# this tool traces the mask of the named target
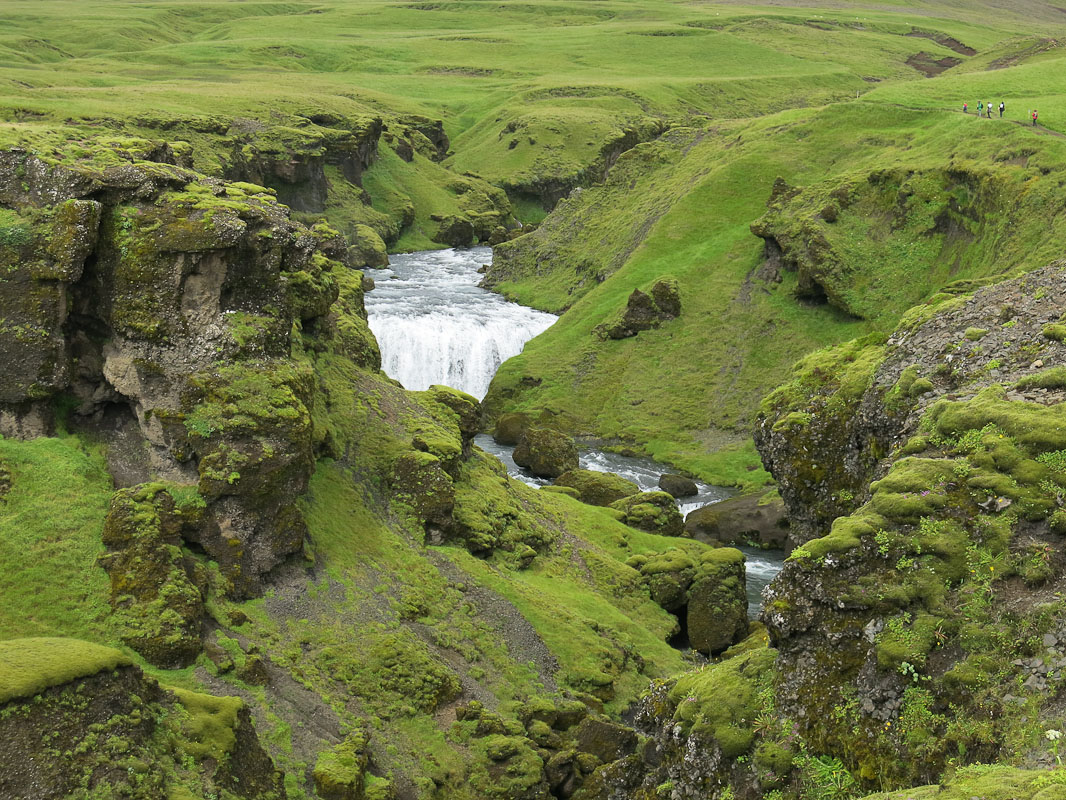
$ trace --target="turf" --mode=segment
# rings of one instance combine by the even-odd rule
[[[118,650],[74,639],[32,637],[0,641],[0,705],[12,699],[33,696],[53,686],[133,663],[130,658]]]

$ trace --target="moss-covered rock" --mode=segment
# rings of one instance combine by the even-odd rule
[[[655,282],[647,294],[635,288],[628,298],[626,306],[615,320],[597,326],[596,331],[599,336],[608,339],[622,339],[632,337],[645,330],[659,327],[662,323],[678,317],[681,312],[680,296],[677,280],[671,277],[664,277]]]
[[[167,692],[116,651],[70,640],[11,641],[3,643],[12,664],[33,669],[39,676],[32,686],[21,682],[17,685],[35,694],[8,698],[0,715],[0,760],[9,767],[0,774],[0,795],[7,797],[69,797],[83,795],[90,786],[95,795],[147,800],[163,797],[193,797],[208,793],[248,800],[283,800],[283,777],[261,747],[247,709],[239,698],[224,698],[183,691]]]
[[[364,787],[368,758],[366,735],[356,731],[338,745],[319,754],[313,773],[315,790],[323,800],[364,800],[366,795]]]
[[[687,628],[689,639],[693,648],[706,654],[721,652],[747,634],[748,626],[744,554],[732,548],[714,548],[705,552],[696,563],[693,579],[688,591]]]
[[[499,444],[510,446],[517,445],[521,437],[532,424],[527,414],[517,413],[501,414],[497,419],[492,434],[495,441]]]
[[[637,735],[631,728],[602,718],[589,716],[582,721],[573,732],[578,750],[593,755],[603,763],[614,761],[627,755],[635,749],[637,742]]]
[[[162,485],[152,484],[119,491],[114,495],[104,529],[103,540],[110,552],[100,560],[111,578],[111,601],[123,641],[156,666],[174,668],[188,666],[201,651],[200,628],[204,610],[201,575],[197,580],[196,565],[181,550],[183,528],[194,528],[199,514],[185,515],[176,509],[173,499]]]
[[[625,497],[612,503],[609,507],[622,513],[626,524],[639,529],[667,536],[681,536],[684,531],[682,518],[673,497],[665,492],[657,491],[653,492],[643,492]]]
[[[789,527],[783,502],[775,492],[771,497],[748,495],[731,498],[693,510],[685,518],[685,529],[688,535],[708,541],[729,545],[741,545],[752,544],[768,548],[782,548],[786,546]]]
[[[557,477],[570,470],[577,469],[579,461],[577,449],[573,439],[565,434],[546,428],[529,428],[521,436],[512,455],[516,464],[529,468],[535,475],[552,478]]]
[[[582,502],[599,506],[608,506],[620,499],[639,493],[640,489],[635,483],[613,473],[579,469],[571,469],[555,478],[554,483],[558,486],[573,488]]]
[[[354,228],[348,255],[352,266],[358,269],[366,267],[371,268],[383,268],[389,265],[386,245],[376,231],[366,225],[357,224]]]

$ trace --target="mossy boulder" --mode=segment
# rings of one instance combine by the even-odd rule
[[[743,553],[733,548],[714,548],[704,553],[697,562],[694,576],[688,592],[687,627],[690,642],[693,648],[706,654],[721,652],[745,636],[748,630],[747,603],[745,580],[745,561]]]
[[[570,470],[578,469],[579,459],[576,444],[572,438],[561,432],[546,428],[529,428],[521,436],[513,453],[514,463],[528,468],[536,475],[544,477],[555,478]]]
[[[492,435],[496,443],[507,446],[517,445],[522,435],[531,427],[532,423],[528,415],[516,412],[502,414],[497,418]]]
[[[660,476],[658,483],[660,489],[668,493],[675,498],[689,497],[698,494],[698,485],[691,479],[681,475],[670,473],[665,473]]]
[[[366,225],[356,224],[350,238],[351,245],[347,254],[351,266],[357,269],[366,268],[382,268],[388,266],[389,262],[385,243],[375,230]]]
[[[481,418],[481,408],[477,399],[468,394],[450,387],[441,385],[433,385],[427,391],[427,395],[435,402],[447,408],[455,414],[457,423],[465,447],[479,431]]]
[[[554,483],[558,486],[569,487],[576,490],[578,498],[585,503],[598,506],[608,506],[618,500],[639,493],[640,489],[635,483],[613,473],[579,469],[569,470],[555,478]]]
[[[364,782],[369,758],[366,737],[362,732],[358,731],[349,735],[343,742],[319,754],[313,772],[316,793],[324,800],[365,800]]]
[[[471,246],[475,240],[475,228],[471,221],[465,217],[449,215],[440,219],[438,230],[432,237],[434,242],[458,248]]]
[[[689,600],[689,590],[696,572],[696,562],[691,554],[677,549],[671,549],[664,552],[647,555],[642,554],[629,558],[626,563],[639,571],[646,581],[652,599],[664,609],[671,612],[683,611]]]
[[[699,539],[729,545],[754,545],[767,548],[782,548],[786,546],[789,528],[783,502],[776,494],[770,498],[748,495],[731,498],[693,510],[685,517],[685,530],[689,535]]]
[[[397,459],[393,466],[390,483],[399,500],[411,507],[420,520],[426,524],[436,526],[448,526],[451,522],[451,516],[455,501],[455,490],[452,479],[444,469],[440,459],[432,453],[413,451],[404,454]]]
[[[665,492],[654,491],[638,493],[613,502],[609,507],[624,514],[624,523],[641,530],[668,536],[681,536],[684,532],[683,520],[673,497]]]

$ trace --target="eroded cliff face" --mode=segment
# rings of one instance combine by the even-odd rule
[[[799,365],[793,382],[767,398],[756,440],[790,510],[811,539],[793,555],[769,590],[765,616],[778,655],[775,690],[778,710],[794,720],[812,749],[838,754],[864,778],[899,785],[936,778],[949,758],[989,761],[1004,756],[1040,765],[1048,760],[1037,744],[1044,729],[1058,726],[1056,703],[1064,661],[1059,590],[1064,573],[1060,539],[1066,531],[1066,348],[1064,266],[1060,262],[968,296],[941,295],[906,315],[899,328],[884,341],[852,344],[817,354]]]
[[[30,154],[15,152],[2,155],[0,194],[5,200],[4,276],[0,289],[0,350],[7,368],[0,422],[3,435],[35,436],[53,431],[58,407],[70,408],[72,424],[105,426],[126,441],[113,460],[113,472],[121,486],[154,479],[197,488],[207,508],[188,535],[222,564],[234,595],[255,592],[260,576],[301,545],[304,529],[293,504],[304,489],[313,464],[310,430],[310,372],[288,361],[291,325],[321,326],[339,291],[331,270],[344,268],[345,244],[326,228],[308,230],[290,220],[287,209],[262,187],[211,180],[173,165],[133,163],[93,171],[51,166]]]
[[[21,694],[5,687],[5,702],[0,703],[0,759],[5,767],[0,778],[0,792],[4,797],[49,799],[92,795],[103,790],[138,800],[216,794],[246,800],[279,800],[286,797],[282,776],[260,745],[246,705],[234,697],[217,697],[179,690],[169,691],[113,650],[114,668],[107,668],[96,651],[86,658],[86,643],[61,639],[17,639],[4,642],[5,677],[12,678],[11,667],[21,673],[16,677],[36,680],[40,692]],[[61,659],[66,676],[49,676],[49,660]]]

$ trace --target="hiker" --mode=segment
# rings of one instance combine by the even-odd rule
[[[968,105],[965,101],[963,105],[963,112],[964,114],[968,113]]]
[[[1037,125],[1038,114],[1036,109],[1033,109],[1031,113],[1032,119],[1032,124],[1035,128]]]
[[[1005,108],[1005,104],[1002,100],[999,106],[999,115],[1002,119]]]
[[[983,109],[983,105],[982,101],[979,101],[978,108],[978,117],[982,116]]]
[[[990,102],[986,105],[986,109],[987,117],[991,119],[991,113],[992,107]]]

